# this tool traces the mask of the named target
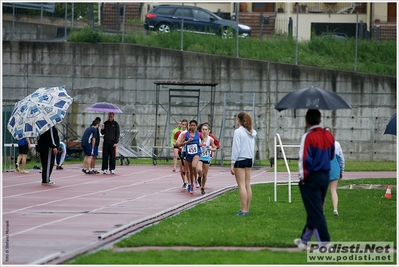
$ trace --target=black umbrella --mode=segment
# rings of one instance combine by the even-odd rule
[[[343,99],[337,94],[335,92],[329,91],[311,86],[310,88],[307,88],[296,90],[288,94],[282,98],[274,108],[280,111],[287,109],[320,109],[325,110],[348,109],[353,108]]]
[[[396,112],[390,119],[386,127],[384,134],[388,134],[395,135],[396,137],[397,133],[397,127],[396,116]]]

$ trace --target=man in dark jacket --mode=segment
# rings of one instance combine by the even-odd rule
[[[118,141],[119,143],[120,131],[119,125],[114,119],[114,113],[109,113],[109,117],[108,121],[105,121],[101,129],[101,133],[104,137],[102,156],[102,168],[103,174],[107,174],[108,166],[109,162],[109,166],[110,174],[115,174],[116,156],[116,148]]]
[[[55,156],[56,156],[58,152],[58,148],[60,145],[60,140],[58,135],[58,130],[54,126],[38,137],[38,152],[40,153],[40,157],[42,166],[42,185],[54,185],[55,183],[50,180],[50,178],[54,164],[55,160]]]
[[[328,230],[327,224],[323,209],[323,205],[329,184],[329,173],[331,166],[330,162],[335,157],[334,138],[331,133],[320,127],[321,118],[321,114],[319,110],[308,110],[305,117],[306,121],[307,131],[302,137],[299,152],[299,158],[298,162],[299,172],[299,187],[304,205],[307,215],[307,220],[302,232],[301,238],[295,239],[294,242],[299,248],[306,249],[308,243],[314,234],[319,244],[324,246],[330,242],[330,236]]]

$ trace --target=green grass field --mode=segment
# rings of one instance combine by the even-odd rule
[[[141,246],[185,246],[208,247],[228,246],[241,247],[294,247],[293,240],[300,237],[301,231],[306,219],[306,215],[297,185],[292,187],[292,203],[287,202],[287,189],[279,187],[279,202],[273,202],[273,183],[253,185],[253,197],[250,216],[235,216],[239,208],[239,198],[237,190],[232,190],[217,198],[197,205],[174,216],[165,219],[116,243],[115,248],[129,248]],[[326,196],[326,216],[332,241],[337,242],[393,242],[396,249],[396,228],[397,224],[396,215],[396,179],[360,179],[356,180],[341,180],[338,186],[340,217],[333,216],[330,193]],[[67,264],[308,264],[305,251],[299,252],[273,251],[266,249],[258,251],[231,251],[202,249],[194,251],[163,250],[155,251],[122,251],[118,252],[111,249],[107,249],[79,256]],[[392,184],[392,200],[384,197],[386,186]],[[375,189],[365,189],[372,183]],[[351,184],[354,189],[344,189]],[[367,185],[362,188],[355,185]],[[394,256],[396,264],[396,252]]]

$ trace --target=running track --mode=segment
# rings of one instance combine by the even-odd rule
[[[199,189],[195,189],[192,196],[180,188],[182,184],[179,172],[173,173],[170,165],[141,165],[117,166],[115,175],[92,174],[88,175],[81,172],[81,165],[66,165],[63,170],[54,170],[52,176],[55,186],[41,186],[41,173],[36,170],[31,170],[30,174],[22,174],[14,172],[6,172],[2,173],[3,191],[2,197],[3,203],[2,233],[3,233],[2,264],[60,264],[77,255],[106,245],[119,239],[128,233],[141,228],[189,207],[235,188],[235,180],[229,171],[229,167],[211,166],[206,190],[207,194],[202,196]],[[344,179],[369,178],[396,178],[396,172],[346,172]],[[267,168],[254,169],[252,173],[252,183],[274,182],[274,172],[267,172]],[[287,173],[278,173],[279,182],[288,179]],[[298,175],[293,173],[293,178]]]

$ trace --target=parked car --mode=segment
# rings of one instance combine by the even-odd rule
[[[211,12],[200,7],[181,5],[160,5],[156,6],[146,14],[145,19],[144,28],[147,30],[157,31],[163,33],[167,33],[173,30],[181,30],[182,18],[184,31],[195,32],[195,33],[219,35],[223,38],[232,38],[234,34],[238,31],[239,37],[249,37],[251,34],[252,28],[247,25],[238,22],[223,19]]]
[[[347,34],[338,32],[326,32],[322,33],[322,35],[324,38],[333,38],[342,42],[344,42],[348,40],[348,38]]]

